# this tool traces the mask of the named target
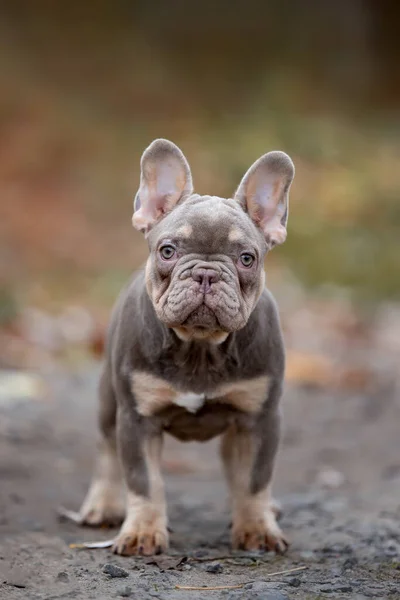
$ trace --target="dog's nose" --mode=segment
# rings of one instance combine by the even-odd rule
[[[220,273],[216,270],[212,268],[204,267],[197,267],[192,272],[192,276],[193,280],[200,283],[200,289],[205,293],[209,293],[211,289],[211,284],[216,283],[220,278]]]

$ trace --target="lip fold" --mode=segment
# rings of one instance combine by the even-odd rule
[[[203,302],[200,306],[193,310],[184,322],[183,325],[186,326],[202,328],[207,329],[215,329],[219,327],[219,323],[217,318],[214,312]]]

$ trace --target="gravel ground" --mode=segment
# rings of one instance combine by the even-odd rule
[[[61,369],[44,377],[48,391],[43,399],[3,403],[0,409],[0,598],[12,600],[21,598],[44,599],[72,598],[102,600],[116,597],[174,599],[214,598],[230,600],[255,598],[275,600],[317,598],[400,598],[400,400],[396,385],[361,393],[288,387],[285,396],[285,432],[275,477],[275,495],[284,507],[282,526],[292,542],[287,556],[234,553],[229,549],[229,516],[226,492],[216,451],[216,443],[183,445],[171,439],[167,441],[164,461],[170,510],[171,548],[168,555],[153,559],[116,557],[107,549],[88,550],[69,548],[70,543],[107,539],[113,536],[113,531],[83,529],[57,519],[56,508],[61,504],[78,510],[87,488],[95,451],[95,394],[98,366],[93,364],[84,371],[72,373]],[[223,586],[227,588],[206,591],[179,589],[175,586],[212,587]],[[286,574],[269,574],[297,568]]]

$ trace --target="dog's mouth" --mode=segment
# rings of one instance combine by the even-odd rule
[[[220,329],[220,325],[218,320],[215,314],[209,307],[202,303],[199,307],[194,310],[182,324],[185,327],[195,327],[199,329],[210,330],[208,329],[215,330]]]
[[[201,304],[198,308],[194,310],[182,324],[178,327],[173,328],[178,337],[184,341],[190,341],[195,340],[206,341],[216,345],[220,344],[225,341],[229,334],[229,332],[221,328],[219,321],[214,312],[204,304]]]

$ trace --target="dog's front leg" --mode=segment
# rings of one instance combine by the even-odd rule
[[[99,390],[99,420],[101,439],[96,460],[96,464],[90,487],[80,510],[81,523],[92,526],[112,526],[119,525],[123,522],[125,515],[125,491],[122,484],[122,476],[116,448],[116,398],[112,385],[110,368],[106,363],[101,376]]]
[[[132,396],[122,398],[120,394],[117,413],[117,444],[127,489],[127,496],[126,517],[119,534],[114,543],[113,549],[115,553],[124,555],[139,554],[150,555],[159,553],[167,549],[168,545],[167,516],[163,481],[161,471],[162,431],[152,419],[139,416],[132,402]]]
[[[235,549],[256,550],[270,550],[280,553],[284,553],[288,547],[288,543],[276,521],[277,509],[271,497],[271,482],[275,458],[279,440],[280,420],[279,410],[274,401],[264,407],[263,412],[251,425],[244,419],[238,419],[228,430],[222,439],[221,452],[225,471],[230,488],[232,505],[232,544]]]

